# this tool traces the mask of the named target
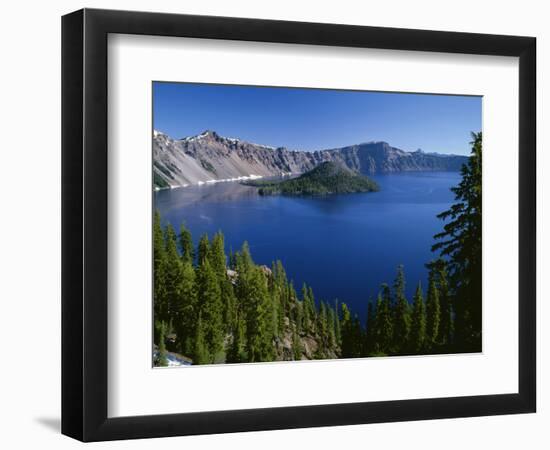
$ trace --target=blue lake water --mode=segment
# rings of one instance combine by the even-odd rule
[[[280,259],[298,291],[304,281],[313,287],[316,298],[332,302],[336,299],[347,303],[363,320],[368,299],[377,295],[381,282],[393,283],[397,266],[403,263],[407,282],[407,294],[411,297],[419,280],[426,287],[427,272],[424,264],[435,256],[430,250],[433,243],[433,235],[442,230],[443,222],[435,216],[447,209],[453,201],[453,193],[449,190],[461,180],[458,172],[419,172],[372,176],[380,184],[380,192],[319,197],[262,197],[256,194],[256,189],[231,182],[160,191],[155,193],[155,206],[161,214],[164,223],[170,222],[177,230],[183,221],[190,230],[196,243],[202,234],[207,233],[211,236],[219,229],[225,234],[226,251],[239,249],[244,241],[248,241],[255,262],[269,266],[273,260]]]

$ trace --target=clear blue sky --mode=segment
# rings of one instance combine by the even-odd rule
[[[280,146],[300,150],[317,150],[344,146],[363,142],[382,140],[406,151],[413,151],[419,148],[427,152],[469,154],[470,131],[481,131],[481,97],[346,91],[331,90],[216,85],[154,82],[153,89],[154,128],[176,138],[195,135],[209,129],[223,136],[236,138],[276,147]]]

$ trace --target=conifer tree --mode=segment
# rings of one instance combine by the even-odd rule
[[[220,353],[223,349],[224,334],[223,315],[223,309],[221,299],[221,291],[218,278],[212,268],[208,259],[204,259],[198,270],[197,278],[198,288],[198,296],[203,325],[204,337],[205,344],[212,361],[219,357]]]
[[[166,317],[159,318],[168,322],[173,319],[180,303],[180,300],[183,277],[182,270],[182,263],[177,248],[177,240],[175,232],[172,226],[168,224],[165,229],[165,257],[164,280],[164,287],[166,303]]]
[[[199,241],[198,248],[198,262],[199,266],[203,264],[206,259],[208,259],[210,248],[210,244],[209,239],[207,234],[203,234],[200,239]]]
[[[283,335],[285,326],[286,297],[285,293],[287,286],[286,275],[280,261],[278,261],[272,264],[272,272],[273,276],[271,281],[272,285],[271,290],[272,290],[273,302],[275,306],[277,319],[276,335]]]
[[[342,314],[341,328],[342,330],[342,358],[355,358],[361,356],[361,352],[362,342],[360,324],[359,320],[356,316],[352,318],[350,310],[344,302],[341,306]]]
[[[375,309],[373,305],[372,299],[369,299],[367,310],[366,328],[365,337],[365,354],[369,355],[376,352],[376,342],[375,340],[376,336],[375,331],[376,320],[375,313]]]
[[[160,332],[158,350],[158,356],[157,365],[161,367],[169,366],[168,365],[167,352],[165,342],[165,333],[166,327],[163,321],[160,327]]]
[[[302,293],[303,315],[303,327],[306,332],[312,332],[312,317],[310,308],[308,292],[306,284],[304,282],[302,289]]]
[[[452,189],[455,195],[455,202],[449,210],[443,212],[437,216],[446,222],[441,233],[436,234],[434,238],[439,241],[431,247],[433,251],[440,251],[441,256],[446,258],[448,262],[449,285],[452,292],[452,303],[455,314],[455,321],[454,344],[457,350],[466,351],[479,351],[481,347],[481,271],[482,196],[482,172],[481,168],[482,154],[482,133],[472,133],[472,151],[467,164],[464,164],[461,171],[462,179],[458,186]]]
[[[179,246],[183,262],[188,262],[193,264],[194,260],[194,250],[191,232],[187,229],[183,223],[182,223],[180,227],[179,240]]]
[[[226,273],[226,258],[224,246],[224,237],[221,232],[217,232],[214,236],[212,240],[208,254],[212,268],[220,280],[221,281],[225,280],[227,276]]]
[[[207,364],[213,361],[212,360],[209,354],[207,346],[204,335],[204,329],[201,314],[199,313],[195,330],[195,334],[193,354],[193,364],[196,365]]]
[[[403,267],[401,264],[398,268],[397,275],[394,286],[395,294],[395,302],[393,314],[393,352],[397,354],[404,352],[408,345],[408,337],[410,330],[410,309],[409,304],[405,296],[405,277]]]
[[[304,306],[304,302],[297,299],[293,310],[293,321],[294,321],[297,333],[302,333],[304,330],[303,324]]]
[[[268,290],[266,278],[262,270],[258,267],[253,265],[252,260],[248,252],[248,247],[243,246],[243,249],[238,257],[237,268],[239,275],[237,282],[237,295],[242,305],[245,316],[246,326],[246,341],[248,358],[250,362],[267,361],[272,360],[274,352],[272,336],[274,331],[271,329],[273,313]]]
[[[446,263],[443,259],[439,258],[430,265],[429,264],[430,272],[434,272],[432,276],[437,280],[437,285],[439,293],[439,298],[441,310],[441,319],[439,329],[439,335],[438,340],[443,346],[453,344],[454,325],[452,303],[451,297],[449,289],[449,284],[447,274]]]
[[[229,363],[240,363],[247,362],[248,358],[246,353],[245,330],[245,322],[239,316],[236,320],[235,325],[233,331],[233,339],[229,348],[226,361]]]
[[[179,294],[176,303],[173,317],[174,321],[174,328],[177,336],[179,352],[188,355],[192,352],[192,342],[194,338],[194,330],[198,314],[197,294],[197,290],[195,272],[193,266],[189,261],[185,260],[182,265],[181,274],[181,280]]]
[[[388,285],[384,283],[381,287],[381,295],[379,298],[379,304],[376,313],[376,322],[377,352],[385,354],[389,354],[391,351],[391,347],[393,339],[393,317],[391,305],[391,293]]]
[[[411,354],[419,354],[423,352],[425,344],[426,332],[426,321],[424,299],[421,284],[419,281],[413,300],[413,307],[411,328],[409,337]]]
[[[238,311],[238,303],[235,294],[233,285],[227,277],[220,282],[222,303],[223,316],[224,328],[226,332],[229,332],[234,328],[237,317]]]
[[[439,334],[439,328],[441,316],[439,297],[439,293],[434,279],[430,277],[426,303],[426,347],[433,350],[437,347]]]
[[[296,329],[293,330],[292,341],[292,345],[293,359],[296,360],[301,360],[303,349],[302,345],[301,340]]]
[[[318,323],[317,329],[318,333],[322,340],[326,341],[328,333],[328,320],[327,309],[325,303],[321,300],[319,303],[319,310],[317,323]]]
[[[160,215],[156,210],[154,214],[153,231],[153,286],[154,306],[155,320],[159,321],[168,319],[168,309],[166,300],[165,279],[165,268],[166,264],[165,251],[164,236],[161,224]]]
[[[335,300],[335,305],[334,312],[335,310],[334,326],[335,332],[336,342],[338,346],[341,346],[342,342],[341,327],[341,323],[339,315],[338,300]]]
[[[337,346],[335,325],[336,321],[336,314],[333,308],[326,304],[327,314],[327,318],[328,324],[327,337],[328,348],[333,349]]]
[[[342,342],[341,349],[343,358],[350,358],[354,357],[354,347],[353,340],[352,321],[351,314],[349,309],[345,303],[342,303],[341,306],[342,315],[341,322],[342,338]]]

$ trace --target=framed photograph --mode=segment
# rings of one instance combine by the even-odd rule
[[[536,404],[536,195],[535,38],[325,24],[84,9],[63,17],[62,26],[62,244],[62,433],[83,441],[94,441],[535,412]]]

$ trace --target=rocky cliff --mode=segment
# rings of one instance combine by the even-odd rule
[[[420,152],[408,152],[392,147],[387,142],[370,142],[339,148],[311,152],[290,150],[283,147],[276,148],[221,136],[213,131],[206,131],[199,135],[180,139],[174,139],[158,131],[154,131],[153,140],[153,166],[155,187],[159,188],[270,176],[293,173],[303,173],[326,161],[332,161],[364,174],[386,173],[408,171],[458,171],[468,159],[464,156]]]

